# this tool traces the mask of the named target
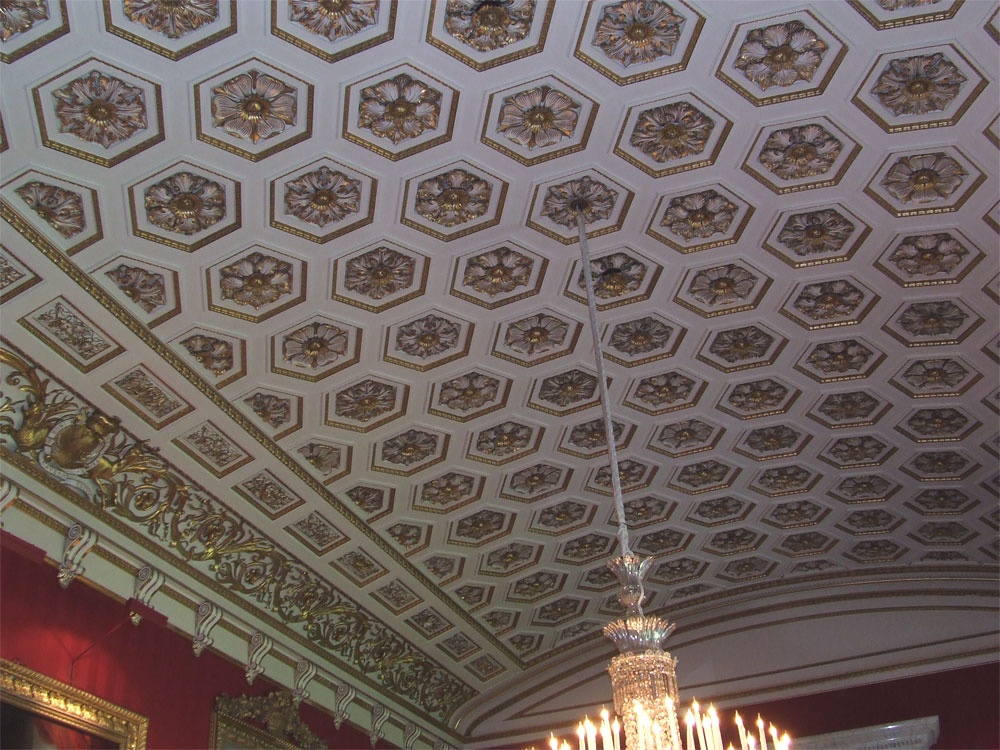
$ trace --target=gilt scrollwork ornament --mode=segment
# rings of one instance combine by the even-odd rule
[[[64,589],[68,588],[75,578],[84,572],[82,562],[84,558],[91,550],[96,543],[98,538],[96,533],[92,530],[79,524],[75,524],[68,529],[65,539],[62,559],[58,569],[57,576],[60,586]]]
[[[5,461],[52,476],[51,486],[67,500],[109,515],[178,558],[204,571],[220,588],[254,606],[266,608],[279,623],[299,633],[391,691],[410,700],[429,713],[445,719],[473,694],[471,688],[305,566],[164,461],[157,453],[125,431],[117,422],[99,411],[5,342],[0,349],[0,453]],[[68,545],[63,578],[77,575],[87,537],[80,529],[81,542]],[[210,645],[208,634],[217,617],[210,606],[199,614],[194,650]]]

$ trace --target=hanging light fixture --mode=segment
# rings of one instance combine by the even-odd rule
[[[676,659],[662,646],[676,626],[660,616],[644,614],[642,604],[645,598],[644,579],[653,558],[641,558],[631,551],[620,478],[603,354],[598,324],[594,285],[584,220],[584,201],[575,206],[581,258],[596,365],[598,384],[611,470],[611,484],[618,526],[619,555],[607,564],[620,581],[618,600],[625,610],[624,616],[604,626],[603,635],[615,643],[619,653],[609,664],[616,717],[612,719],[607,710],[601,710],[599,726],[586,717],[578,726],[576,749],[585,750],[724,750],[718,713],[712,704],[704,712],[695,699],[685,715],[683,745],[679,717],[679,697],[676,676]],[[741,750],[787,750],[790,746],[789,734],[780,735],[774,724],[765,729],[765,721],[758,715],[755,727],[747,728],[737,712],[735,720]],[[549,739],[550,750],[576,750],[570,742],[556,738],[554,734]],[[625,735],[624,747],[621,741],[622,728]]]

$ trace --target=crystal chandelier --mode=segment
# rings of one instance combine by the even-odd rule
[[[662,645],[676,626],[660,616],[644,614],[642,604],[645,597],[644,578],[653,559],[639,557],[631,551],[622,493],[604,361],[598,326],[595,293],[584,220],[584,206],[582,201],[575,205],[581,258],[596,363],[597,377],[610,462],[612,491],[618,525],[619,556],[607,564],[617,577],[620,585],[618,600],[625,610],[624,616],[604,626],[603,634],[617,645],[619,652],[608,665],[617,717],[612,720],[607,710],[602,710],[599,726],[587,718],[578,726],[576,746],[550,735],[549,750],[622,750],[621,729],[625,735],[624,750],[724,750],[718,713],[711,704],[704,712],[695,699],[684,717],[684,741],[682,745],[676,672],[677,661]],[[741,750],[789,750],[790,739],[771,724],[765,731],[765,721],[758,715],[755,727],[747,728],[737,712],[735,720]]]

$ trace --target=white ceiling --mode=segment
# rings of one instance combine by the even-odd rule
[[[616,551],[594,366],[570,202],[583,195],[601,299],[600,318],[634,549],[655,557],[648,608],[677,620],[681,686],[735,700],[849,684],[862,664],[883,674],[973,661],[996,600],[998,429],[997,9],[989,2],[547,2],[183,1],[171,39],[165,1],[5,3],[3,30],[3,335],[10,369],[36,373],[67,406],[39,418],[38,391],[4,380],[13,426],[2,433],[6,456],[24,488],[62,487],[53,502],[91,524],[107,523],[169,577],[212,582],[223,607],[265,625],[278,641],[450,744],[510,742],[562,721],[610,693],[601,669],[611,650],[598,631],[618,611],[605,563]],[[144,481],[170,502],[152,522],[125,497]],[[149,475],[127,459],[136,440],[160,452]],[[121,419],[105,431],[72,420],[93,410]],[[252,85],[265,119],[243,117]],[[509,23],[502,36],[475,35],[490,20]]]

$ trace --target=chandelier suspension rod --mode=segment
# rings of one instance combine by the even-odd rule
[[[594,347],[594,353],[606,439],[609,454],[611,471],[611,484],[618,524],[617,536],[620,544],[622,557],[630,556],[629,535],[626,519],[619,472],[619,463],[611,413],[611,407],[604,364],[603,348],[601,343],[597,315],[593,278],[590,263],[589,250],[582,207],[577,206],[576,210],[582,271],[584,277],[590,324]]]

